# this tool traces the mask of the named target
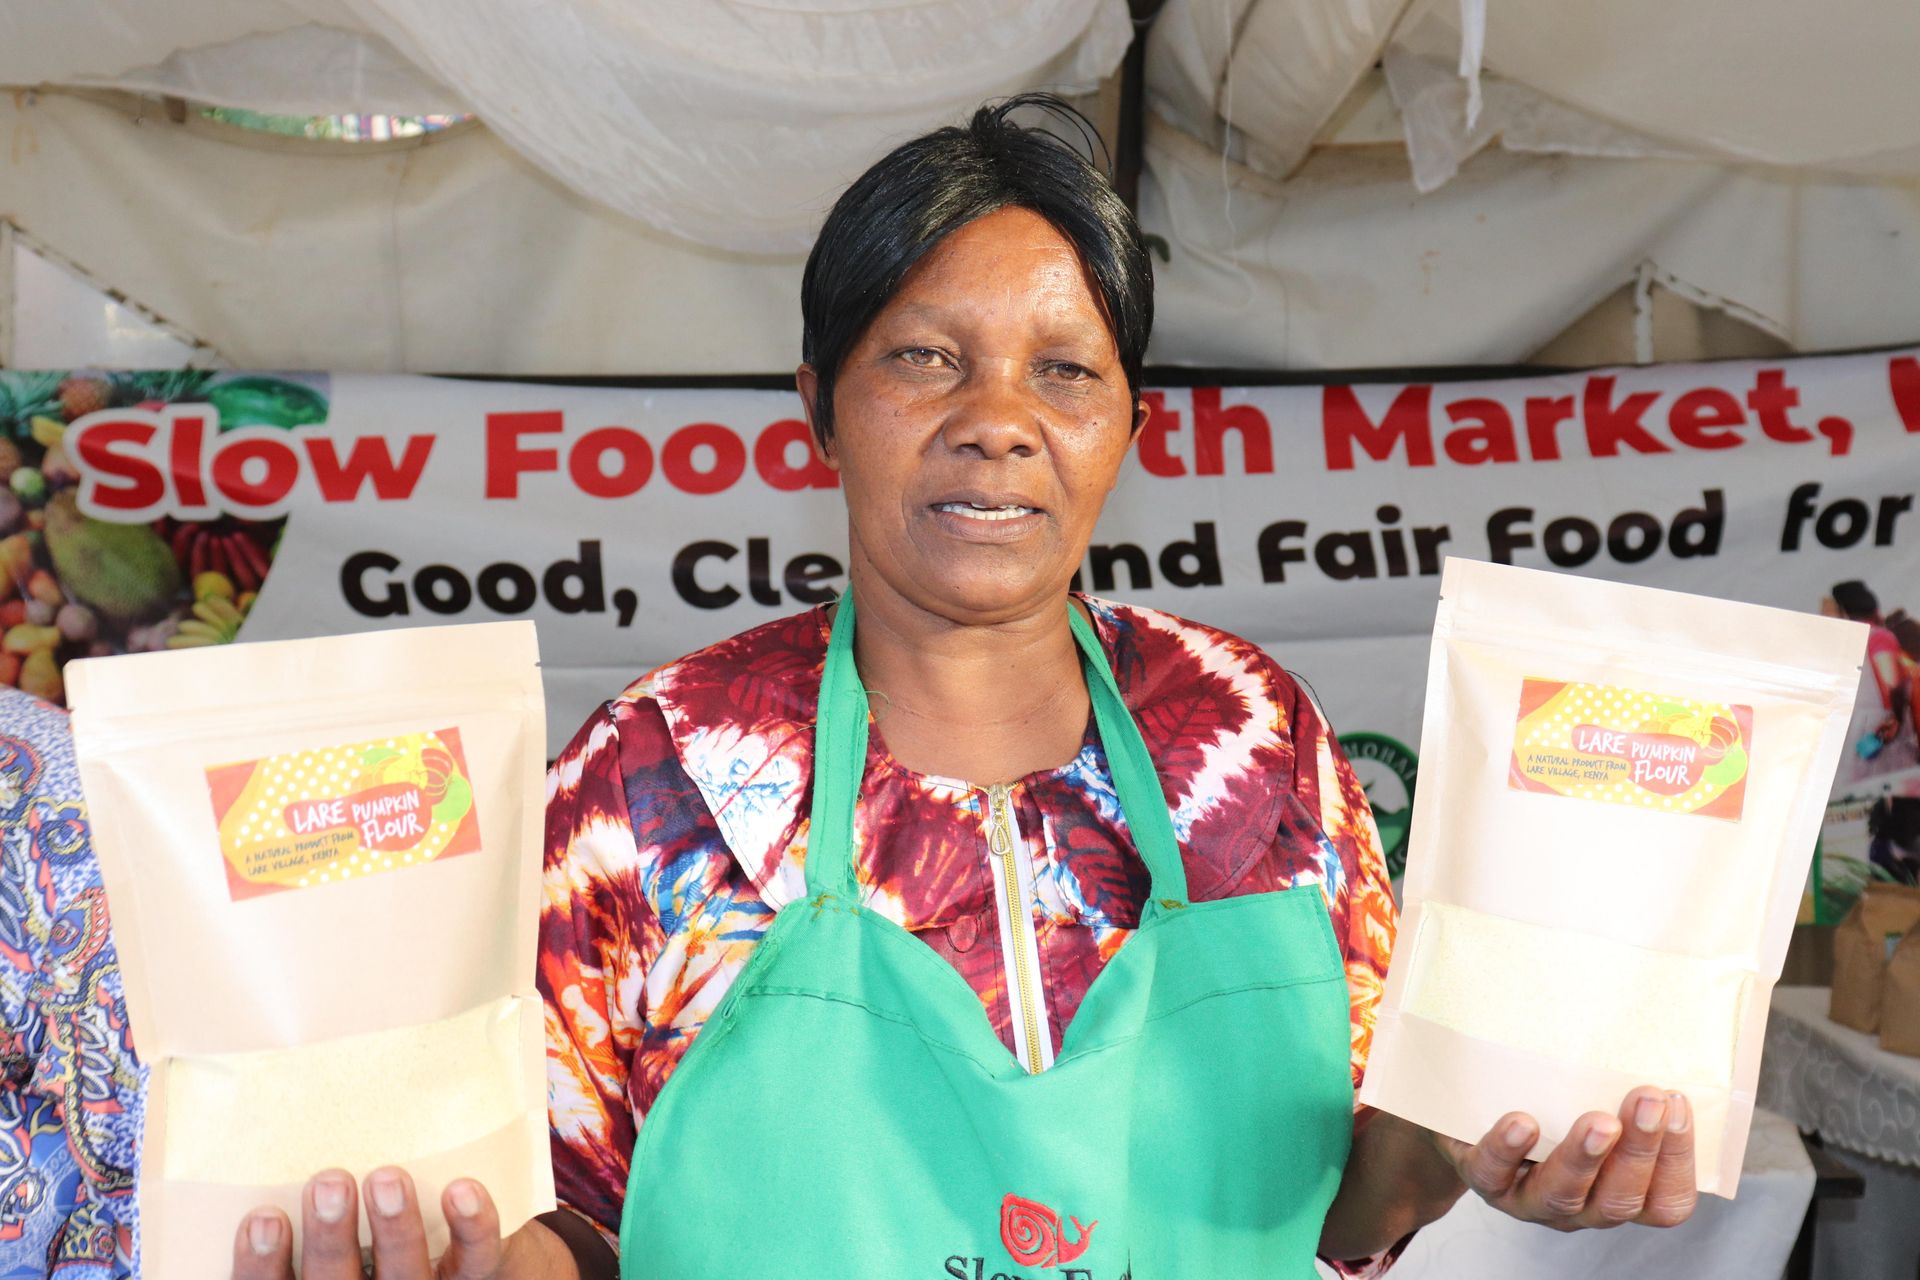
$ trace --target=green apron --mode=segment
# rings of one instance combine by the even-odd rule
[[[624,1277],[829,1280],[1159,1280],[1170,1277],[1306,1277],[1349,1150],[1352,1122],[1347,985],[1319,884],[1193,905],[1160,782],[1095,635],[1076,609],[1069,612],[1121,808],[1152,881],[1140,926],[1090,985],[1052,1068],[1030,1075],[991,1029],[977,995],[946,959],[878,912],[863,908],[853,874],[852,821],[868,740],[867,699],[852,662],[853,602],[846,597],[837,611],[818,704],[806,897],[783,908],[644,1120],[633,1156],[620,1236]]]

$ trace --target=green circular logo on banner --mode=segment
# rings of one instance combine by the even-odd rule
[[[1367,796],[1375,818],[1390,876],[1397,878],[1404,872],[1418,764],[1417,755],[1396,739],[1376,733],[1358,732],[1338,737]]]

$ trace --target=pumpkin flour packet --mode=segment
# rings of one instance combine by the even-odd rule
[[[121,963],[134,1045],[151,1070],[139,1192],[144,1280],[200,1280],[229,1273],[233,1237],[248,1209],[269,1203],[288,1211],[298,1237],[304,1180],[327,1166],[363,1175],[384,1163],[405,1166],[416,1181],[436,1256],[448,1238],[438,1205],[446,1182],[469,1175],[490,1188],[508,1231],[553,1206],[542,1015],[534,962],[543,784],[544,713],[533,624],[513,621],[82,660],[67,668],[76,750]]]
[[[1403,913],[1360,1100],[1463,1141],[1478,1141],[1507,1110],[1529,1111],[1542,1125],[1533,1159],[1545,1158],[1585,1111],[1614,1112],[1635,1085],[1683,1090],[1693,1106],[1698,1190],[1732,1197],[1742,1164],[1771,989],[1778,978],[1854,700],[1867,628],[1818,616],[1538,571],[1449,558],[1444,568],[1430,660]]]

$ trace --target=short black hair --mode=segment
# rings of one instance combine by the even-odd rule
[[[1861,580],[1850,580],[1833,585],[1830,596],[1838,608],[1850,619],[1863,620],[1872,618],[1879,610],[1878,599],[1868,586]]]
[[[949,233],[982,216],[1010,206],[1040,214],[1071,243],[1092,277],[1135,402],[1154,314],[1151,262],[1134,215],[1093,160],[1042,128],[1020,126],[1010,117],[1021,109],[1036,109],[1077,127],[1085,139],[1099,137],[1085,117],[1055,95],[1029,92],[978,109],[967,125],[942,128],[903,143],[874,164],[847,189],[830,210],[809,256],[802,281],[803,359],[817,372],[815,418],[823,443],[833,435],[833,390],[838,372],[850,351],[917,262]]]

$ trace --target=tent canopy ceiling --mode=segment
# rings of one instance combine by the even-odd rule
[[[512,0],[472,0],[456,7],[431,0],[176,0],[161,7],[120,0],[0,1],[0,85],[101,84],[198,96],[266,112],[310,113],[330,98],[329,113],[473,111],[516,150],[588,198],[694,243],[762,254],[804,249],[832,197],[879,153],[902,138],[954,120],[983,100],[1037,85],[1089,93],[1116,68],[1133,34],[1125,0],[929,0],[883,6],[848,0],[662,0],[640,7],[617,0],[530,5]]]
[[[494,0],[451,6],[426,0],[179,0],[160,7],[123,0],[0,0],[0,84],[107,84],[255,110],[299,114],[474,112],[522,154],[588,198],[694,243],[775,255],[800,250],[830,197],[883,147],[1001,93],[1042,85],[1086,93],[1114,71],[1132,34],[1125,0],[661,0],[640,11],[624,0],[570,0],[537,6]],[[1623,0],[1602,6],[1571,0],[1167,0],[1153,28],[1146,83],[1152,104],[1168,121],[1262,173],[1284,177],[1298,167],[1367,71],[1385,58],[1421,189],[1433,189],[1495,136],[1517,149],[1592,155],[1677,157],[1901,176],[1920,174],[1920,98],[1910,90],[1920,11],[1910,0],[1688,0]]]
[[[0,218],[239,363],[353,369],[717,372],[791,368],[799,256],[832,195],[885,146],[1008,91],[1108,84],[1133,34],[1124,0],[662,0],[638,20],[628,0],[436,5],[423,0],[0,1],[0,83],[106,86],[289,114],[475,112],[484,125],[389,149],[255,141],[190,115],[183,125],[98,89],[0,99]],[[1909,0],[1691,0],[1684,6],[1466,0],[1166,0],[1145,48],[1149,122],[1140,216],[1166,246],[1156,360],[1292,368],[1518,360],[1625,285],[1674,291],[1802,350],[1920,339],[1920,100],[1907,91],[1899,55],[1920,48],[1920,7]]]

